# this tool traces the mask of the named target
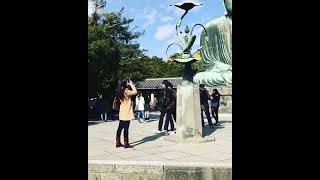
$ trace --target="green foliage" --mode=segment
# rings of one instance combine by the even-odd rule
[[[98,14],[100,13],[95,12],[88,19],[88,86],[89,84],[88,90],[90,95],[101,94],[113,94],[118,80],[117,78],[120,66],[120,61],[141,57],[143,53],[139,48],[139,44],[133,41],[142,35],[144,33],[130,31],[129,26],[133,21],[133,19],[128,19],[122,16],[123,8],[120,12],[106,13]]]
[[[125,79],[130,78],[135,81],[144,80],[142,79],[151,78],[157,78],[174,77],[178,77],[182,76],[182,74],[183,66],[179,64],[172,62],[168,62],[168,63],[162,60],[162,58],[154,57],[143,56],[143,57],[135,60],[129,61],[121,61],[120,64],[119,79]]]

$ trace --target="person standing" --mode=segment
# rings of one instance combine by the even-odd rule
[[[172,132],[175,130],[174,125],[173,119],[172,116],[174,112],[176,104],[175,93],[170,87],[173,87],[172,83],[169,83],[171,82],[165,80],[164,82],[163,80],[164,87],[165,85],[164,92],[164,105],[166,116],[166,118],[164,126],[164,130],[168,132],[169,130],[169,123]]]
[[[213,92],[211,96],[212,96],[211,99],[211,105],[212,115],[215,120],[215,124],[216,126],[219,122],[218,112],[220,104],[220,96],[221,96],[217,89],[213,89]]]
[[[131,97],[137,94],[137,91],[135,86],[134,85],[131,80],[126,80],[128,81],[122,81],[119,90],[118,88],[118,93],[117,97],[120,102],[119,119],[119,123],[116,135],[116,147],[133,148],[131,147],[134,147],[129,144],[129,129],[130,121],[135,119],[134,116],[133,108],[133,104],[131,98]],[[120,138],[122,130],[124,130],[124,144],[125,145],[121,144]]]
[[[137,118],[138,122],[140,122],[140,117],[139,119],[140,114],[138,104],[139,102],[139,98],[140,94],[138,93],[135,97],[134,103],[133,101],[134,106],[133,109],[134,107],[134,112]]]
[[[94,98],[93,99],[91,105],[92,112],[94,117],[94,120],[100,120],[100,107],[101,107],[99,99],[96,97]]]
[[[158,109],[160,112],[160,117],[158,123],[158,129],[154,132],[157,134],[164,132],[162,131],[163,125],[163,119],[166,113],[166,108],[164,108],[164,98],[162,97],[160,97],[158,103]],[[164,87],[164,85],[160,85],[162,86],[163,89]]]
[[[100,120],[103,120],[104,122],[104,110],[103,109],[104,105],[104,101],[102,97],[102,95],[98,95],[98,106],[99,110]]]
[[[208,99],[209,100],[210,100],[210,96],[208,92],[205,88],[205,85],[203,84],[201,84],[199,85],[200,89],[200,99],[201,111],[202,127],[204,127],[204,122],[203,111],[204,111],[208,121],[209,126],[212,127],[213,127],[213,125],[210,114],[209,109]]]
[[[158,124],[158,130],[154,133],[162,133],[163,123],[164,116],[166,116],[166,122],[165,121],[166,127],[165,125],[164,130],[168,131],[168,125],[167,120],[171,123],[172,120],[171,113],[169,115],[167,114],[168,110],[169,109],[167,109],[170,102],[167,100],[169,100],[168,95],[169,85],[169,81],[165,80],[163,80],[161,84],[163,91],[163,95],[160,99],[158,103],[159,103],[160,113],[160,118]],[[169,116],[171,117],[171,121],[170,120]],[[171,127],[172,129],[172,126]]]
[[[107,104],[105,98],[101,95],[99,95],[99,103],[100,119],[104,121],[108,120],[107,119],[107,114],[108,112],[107,107],[108,109]]]
[[[105,95],[107,96],[103,96],[102,99],[102,114],[104,119],[102,120],[107,121],[108,118],[111,118],[112,114],[111,111],[112,113],[112,97]]]
[[[145,101],[143,95],[142,97],[142,93],[141,93],[137,96],[136,101],[136,108],[138,121],[141,123],[145,121],[144,112]],[[140,120],[143,119],[143,121]]]
[[[176,102],[177,101],[176,92],[173,88],[173,84],[171,82],[169,85],[169,88],[172,92],[174,96],[174,101]],[[173,118],[176,123],[176,105],[174,105],[172,113]]]
[[[144,110],[144,118],[145,120],[149,120],[149,116],[150,106],[150,97],[148,94],[145,99]]]
[[[156,97],[154,97],[153,100],[150,101],[150,107],[151,111],[156,111],[156,107],[158,102]]]

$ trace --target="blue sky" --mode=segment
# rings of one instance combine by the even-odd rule
[[[175,35],[175,25],[185,11],[173,6],[168,5],[184,2],[205,3],[201,6],[198,6],[189,11],[187,15],[184,18],[180,28],[183,30],[184,25],[188,25],[191,29],[194,24],[199,23],[204,25],[210,21],[225,14],[224,13],[223,0],[107,0],[105,11],[110,12],[118,11],[124,6],[124,16],[128,18],[135,18],[131,26],[139,26],[134,31],[140,31],[145,30],[145,34],[136,40],[140,43],[142,49],[148,49],[147,55],[152,56],[157,56],[166,59],[165,53],[168,45],[174,42],[179,43]],[[202,30],[200,26],[196,26],[194,30],[193,34],[198,35]],[[199,46],[199,38],[197,35],[197,39],[193,47],[193,53]],[[88,11],[89,15],[92,10],[90,0],[89,0]],[[170,52],[176,51],[176,47],[172,46]]]

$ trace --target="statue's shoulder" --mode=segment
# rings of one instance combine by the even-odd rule
[[[226,25],[232,23],[232,21],[224,16],[222,16],[220,17],[215,19],[207,23],[205,26],[206,29],[214,28],[218,28]]]

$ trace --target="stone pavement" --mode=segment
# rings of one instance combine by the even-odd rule
[[[118,121],[98,122],[88,122],[88,161],[94,160],[133,161],[139,161],[143,162],[147,161],[166,162],[176,162],[185,163],[194,162],[216,164],[231,167],[232,165],[232,114],[220,114],[220,124],[213,129],[209,128],[205,128],[205,136],[214,137],[215,141],[202,143],[176,143],[165,140],[164,135],[155,134],[154,132],[157,128],[159,116],[159,112],[151,114],[151,120],[145,123],[140,123],[136,120],[131,122],[129,132],[130,144],[135,146],[131,149],[117,148],[115,146],[115,139]],[[121,140],[123,144],[123,133]],[[168,136],[175,136],[172,134]]]

